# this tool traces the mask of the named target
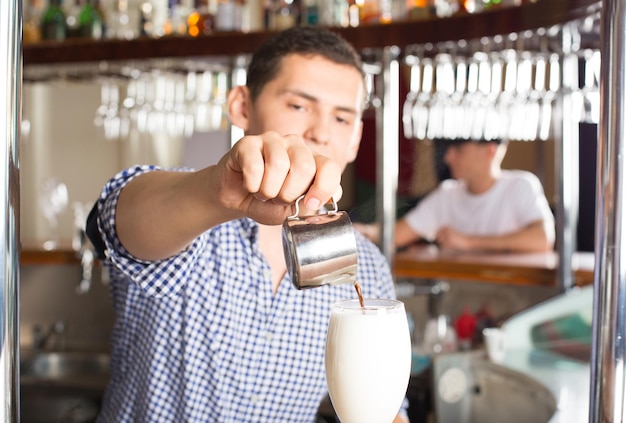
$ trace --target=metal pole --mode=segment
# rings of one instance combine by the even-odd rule
[[[399,58],[400,49],[394,45],[383,49],[382,58],[382,78],[378,79],[382,100],[382,107],[378,108],[376,113],[377,133],[376,139],[377,143],[376,165],[377,185],[377,218],[381,225],[380,249],[390,265],[393,266],[393,258],[395,251],[395,241],[394,236],[396,213],[396,200],[398,179],[399,133]]]
[[[558,101],[557,114],[561,116],[560,136],[556,136],[555,144],[557,189],[558,197],[556,214],[558,257],[557,279],[561,293],[573,287],[572,257],[577,248],[576,243],[576,230],[578,219],[578,202],[579,194],[578,189],[579,131],[578,120],[574,116],[574,98],[578,90],[578,57],[576,53],[579,48],[578,32],[574,23],[563,25],[562,42],[563,50],[561,70],[563,94]]]
[[[601,15],[601,67],[600,88],[601,102],[598,147],[597,198],[597,210],[595,250],[593,343],[592,344],[589,422],[623,422],[626,418],[624,391],[626,380],[624,364],[626,356],[626,276],[625,272],[626,258],[621,250],[625,220],[624,209],[624,167],[626,158],[624,148],[625,130],[624,132],[626,66],[625,43],[626,17],[625,0],[604,0]]]
[[[19,422],[19,247],[19,173],[18,148],[21,114],[22,50],[22,6],[20,0],[0,0],[0,55],[3,59],[0,68],[0,128],[3,134],[0,152],[0,181],[2,201],[3,205],[0,209],[0,220],[4,225],[0,231],[0,255],[3,259],[0,263],[0,300],[2,307],[0,314],[0,370],[2,381],[0,389],[3,400],[1,422]]]

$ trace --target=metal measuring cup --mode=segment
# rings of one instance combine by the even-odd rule
[[[356,282],[357,260],[357,252],[356,241],[352,224],[348,214],[344,211],[338,211],[337,204],[333,198],[332,203],[334,209],[325,213],[308,216],[299,217],[299,202],[304,198],[304,194],[295,201],[295,213],[284,221],[282,235],[284,253],[288,271],[291,276],[294,286],[298,289],[305,289],[328,285],[335,285],[345,283],[352,283]]]

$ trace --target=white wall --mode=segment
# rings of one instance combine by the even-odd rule
[[[163,166],[186,166],[199,167],[216,162],[230,145],[226,132],[196,133],[188,139],[170,137],[165,134],[146,135],[133,128],[127,138],[111,140],[106,139],[102,130],[94,124],[96,110],[100,104],[100,86],[96,83],[72,83],[57,81],[42,83],[26,83],[23,88],[23,120],[30,122],[30,132],[22,136],[20,147],[21,177],[21,238],[25,247],[39,245],[53,234],[43,217],[39,202],[42,185],[46,179],[52,178],[66,185],[68,190],[68,206],[59,218],[59,230],[62,243],[68,246],[73,232],[73,213],[71,205],[75,202],[92,203],[97,199],[101,189],[108,179],[123,168],[137,164],[157,164]]]

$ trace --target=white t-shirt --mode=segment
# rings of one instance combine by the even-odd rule
[[[516,231],[538,220],[546,220],[554,226],[554,219],[540,182],[534,174],[520,170],[503,170],[501,176],[487,192],[477,195],[468,192],[464,182],[451,179],[443,181],[438,187],[404,216],[409,226],[426,239],[432,240],[439,229],[444,226],[448,226],[466,234],[480,236],[501,235]]]

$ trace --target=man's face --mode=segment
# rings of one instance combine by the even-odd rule
[[[361,113],[365,94],[363,80],[359,72],[350,66],[337,64],[320,56],[305,56],[293,54],[283,58],[279,72],[274,79],[265,85],[255,102],[248,102],[248,127],[244,129],[247,134],[257,134],[269,131],[275,131],[283,135],[301,135],[311,149],[336,161],[342,168],[355,159],[360,141],[362,128]]]
[[[458,144],[453,144],[448,147],[445,154],[444,159],[450,170],[452,178],[466,180],[472,180],[477,175],[482,175],[485,169],[489,169],[490,163],[489,144],[478,142],[465,142]]]

